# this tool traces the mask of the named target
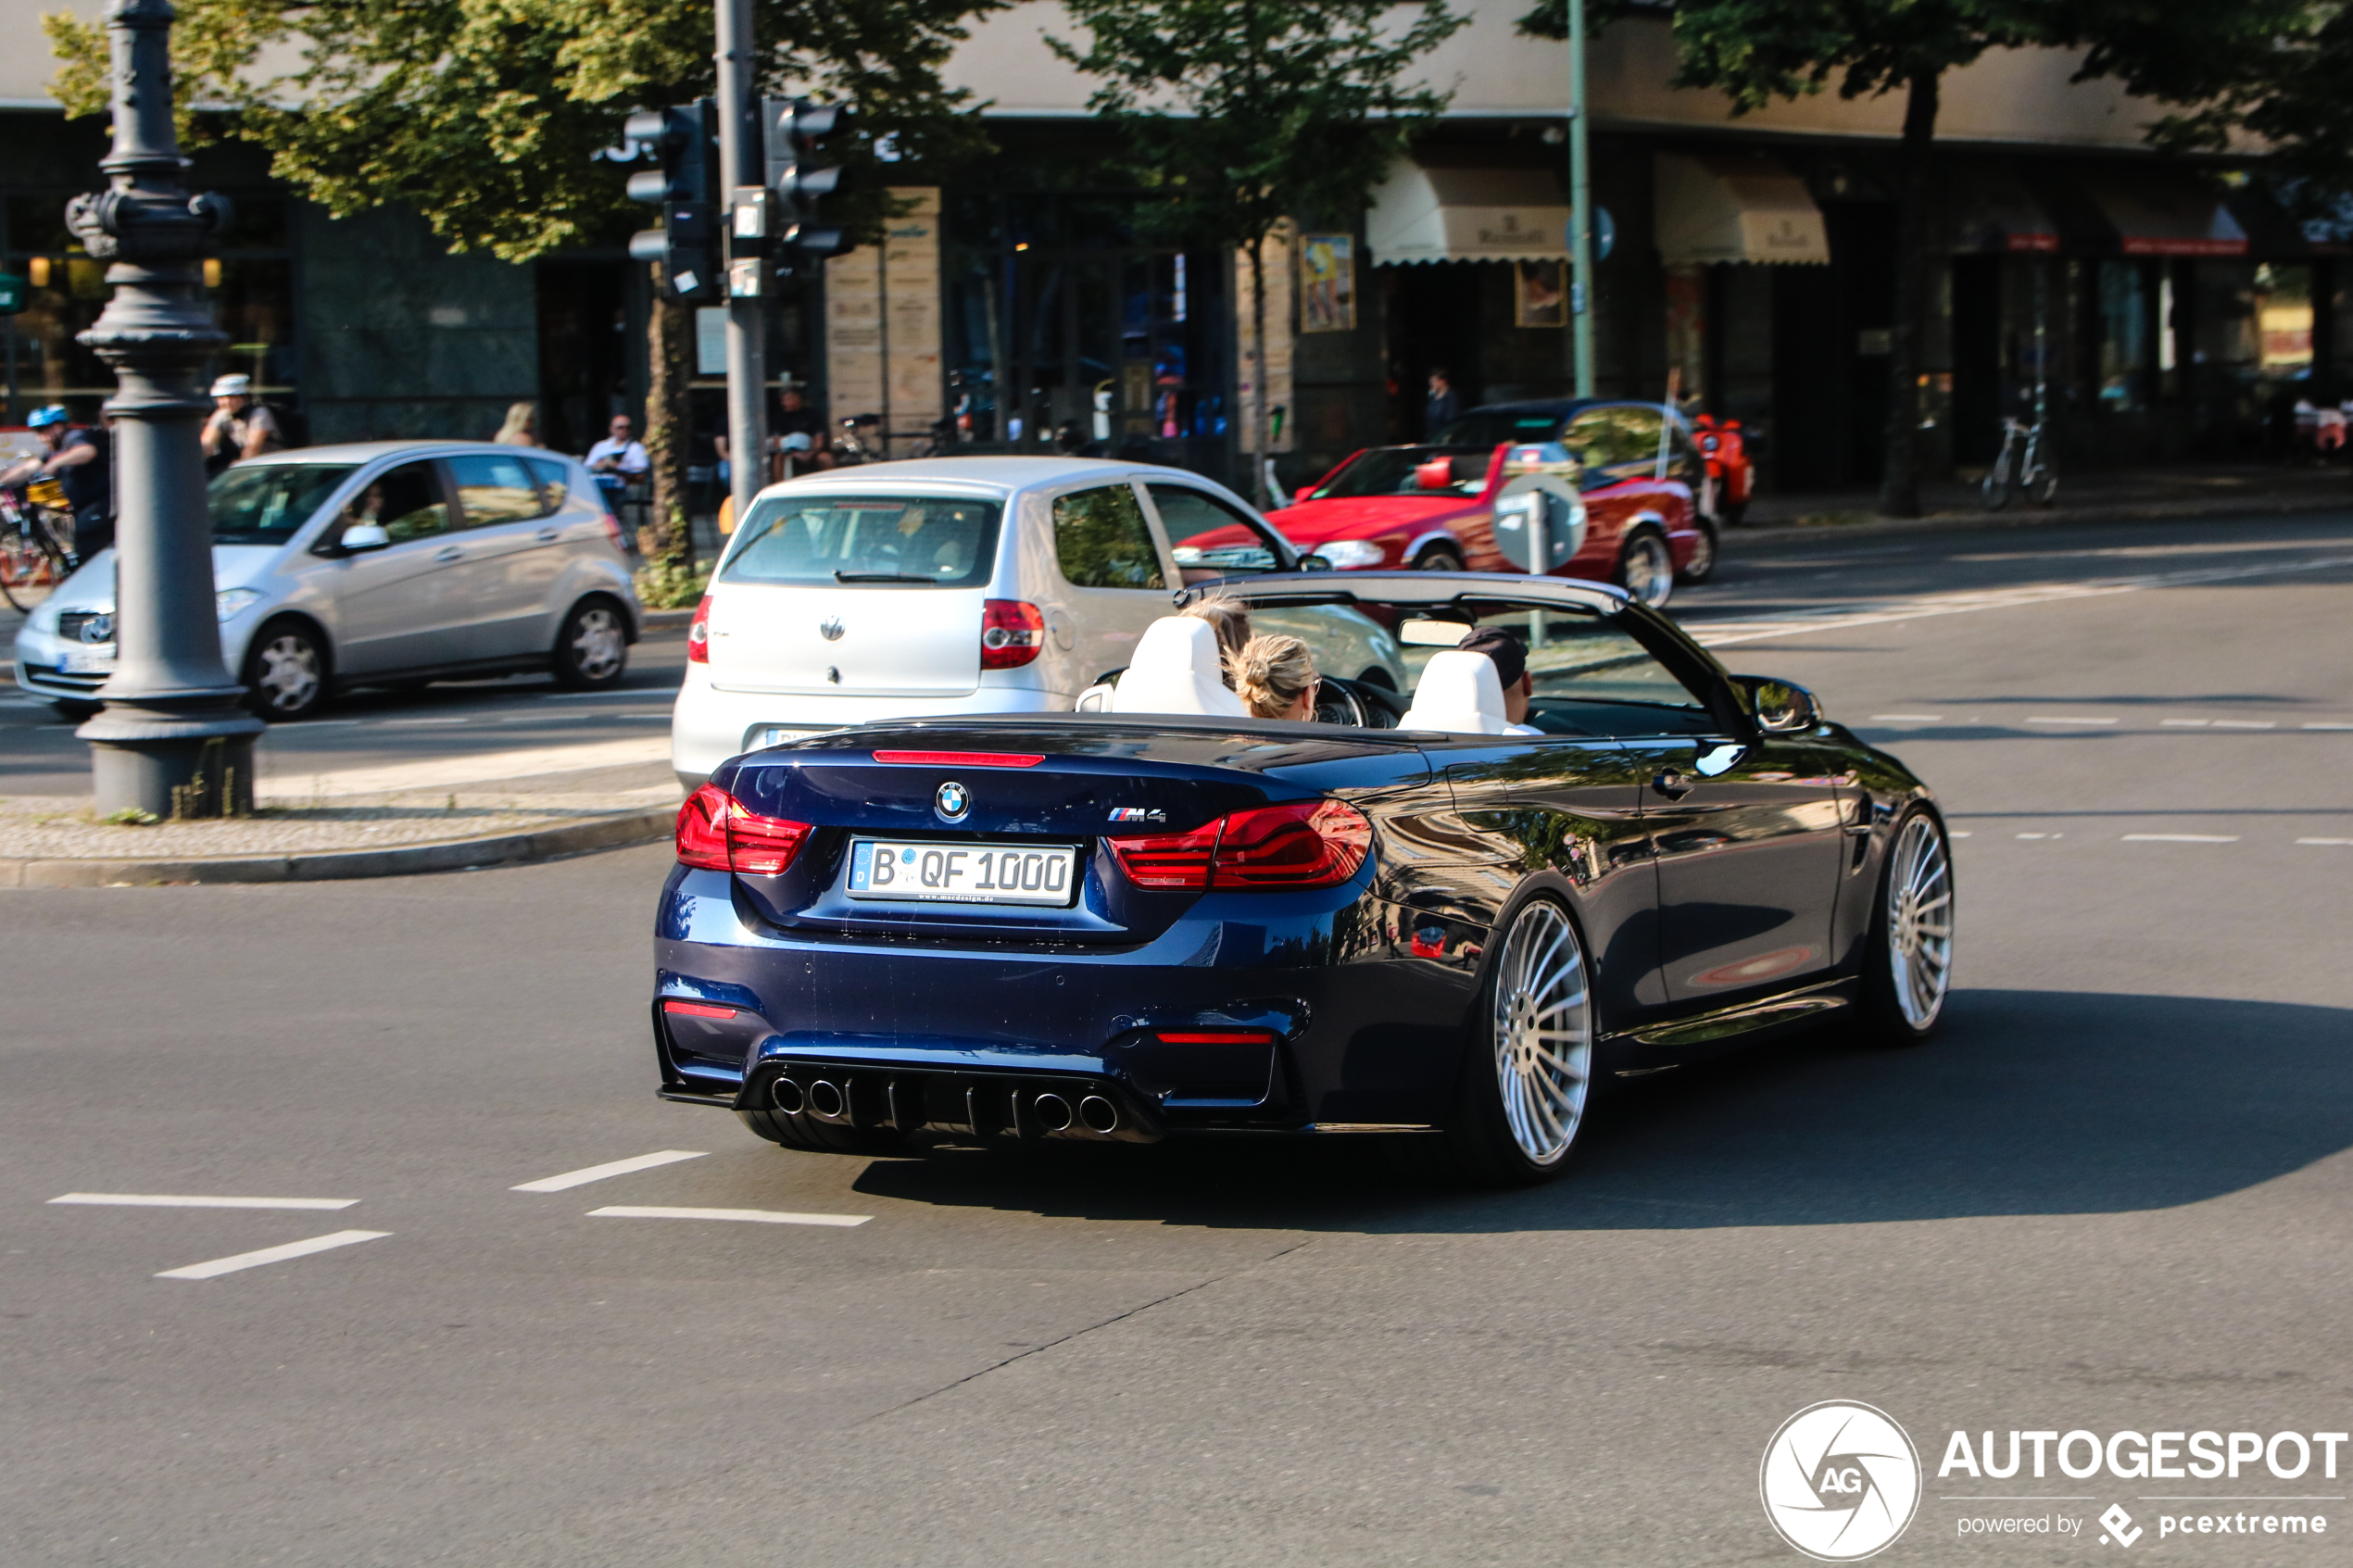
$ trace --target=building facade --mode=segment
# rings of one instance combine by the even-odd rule
[[[824,284],[776,316],[769,364],[835,420],[865,415],[864,439],[900,456],[925,442],[1029,451],[1083,445],[1160,458],[1248,484],[1260,469],[1250,410],[1264,396],[1279,482],[1302,484],[1361,445],[1419,437],[1429,371],[1445,368],[1464,403],[1567,394],[1571,383],[1566,236],[1566,48],[1516,33],[1525,0],[1464,0],[1472,22],[1428,58],[1426,78],[1453,95],[1447,114],[1359,211],[1299,214],[1269,248],[1271,312],[1259,388],[1243,259],[1161,241],[1101,137],[1076,135],[1092,87],[1046,46],[1068,23],[1050,0],[1036,0],[979,22],[950,73],[986,101],[997,155],[943,177],[909,168],[889,247],[836,259]],[[1935,277],[1925,358],[1931,468],[1983,463],[2006,416],[2045,405],[2073,467],[2246,455],[2278,443],[2297,397],[2334,402],[2347,307],[2335,241],[2285,221],[2245,175],[2160,160],[2142,142],[2154,109],[2105,82],[2073,83],[2070,55],[2000,53],[1948,78],[1943,97]],[[1664,21],[1637,18],[1603,32],[1592,55],[1593,189],[1609,237],[1591,291],[1603,392],[1679,399],[1746,422],[1771,484],[1792,492],[1866,487],[1880,468],[1893,285],[1899,100],[1815,97],[1736,118],[1718,94],[1670,88],[1674,46]],[[395,209],[336,220],[274,184],[249,148],[200,152],[195,181],[232,196],[240,217],[208,281],[231,344],[220,369],[250,371],[308,440],[490,433],[512,401],[537,401],[550,444],[582,450],[614,412],[641,413],[650,279],[612,244],[517,266],[446,252],[418,216]],[[45,401],[93,408],[111,383],[73,337],[104,304],[103,278],[62,228],[64,200],[96,182],[104,127],[65,119],[44,92],[52,63],[28,50],[0,66],[0,265],[30,281],[30,308],[4,322],[6,425]],[[699,333],[692,369],[697,423],[706,443],[724,417],[716,333]],[[0,0],[0,17],[35,36],[39,0]]]

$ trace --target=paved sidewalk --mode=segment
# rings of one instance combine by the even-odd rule
[[[88,797],[0,797],[0,887],[135,885],[154,884],[317,880],[413,873],[546,859],[668,836],[682,794],[668,768],[665,739],[659,758],[646,758],[644,741],[424,761],[267,783],[252,817],[145,824],[100,821]],[[494,760],[516,776],[482,778]],[[517,762],[561,771],[516,773]]]
[[[1976,480],[1934,483],[1923,485],[1921,519],[1887,519],[1879,515],[1877,490],[1759,496],[1753,503],[1736,536],[1755,542],[1830,534],[1875,533],[1969,525],[2027,527],[2145,519],[2325,510],[2353,507],[2353,468],[2302,465],[2202,466],[2154,470],[2127,470],[2063,477],[2056,505],[2045,508],[2017,498],[2000,511],[1984,508]]]

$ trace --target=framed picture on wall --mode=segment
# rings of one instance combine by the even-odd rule
[[[1522,261],[1515,263],[1515,325],[1521,328],[1562,328],[1568,322],[1566,263],[1557,260]]]
[[[1353,331],[1356,325],[1353,235],[1311,234],[1301,237],[1301,330],[1302,333]]]

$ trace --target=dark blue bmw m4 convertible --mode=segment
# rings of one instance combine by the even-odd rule
[[[1297,572],[1180,589],[1173,611],[1212,592],[1246,609],[1253,630],[1382,650],[1383,663],[1323,679],[1314,722],[1237,717],[1210,621],[1176,613],[1143,633],[1129,668],[1089,695],[1110,711],[871,723],[735,758],[685,804],[658,916],[654,1029],[664,1098],[731,1109],[758,1135],[794,1148],[874,1153],[925,1137],[960,1142],[1375,1133],[1409,1140],[1421,1163],[1485,1184],[1534,1183],[1559,1172],[1617,1079],[1668,1068],[1776,1031],[1837,1019],[1891,1043],[1926,1036],[1945,1002],[1955,897],[1946,832],[1931,792],[1896,759],[1856,740],[1792,684],[1730,673],[1669,621],[1608,587],[1480,574]]]

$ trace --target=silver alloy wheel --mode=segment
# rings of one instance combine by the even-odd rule
[[[1579,1128],[1589,1092],[1592,1060],[1593,1031],[1583,954],[1574,929],[1559,906],[1540,899],[1524,907],[1513,922],[1501,955],[1494,995],[1491,1038],[1504,1120],[1522,1155],[1538,1166],[1550,1166],[1565,1157]]]
[[[1705,579],[1712,568],[1716,546],[1714,537],[1705,526],[1697,530],[1697,538],[1692,558],[1684,571],[1687,578],[1694,582]]]
[[[573,666],[582,678],[594,682],[608,678],[619,670],[625,657],[625,636],[618,615],[603,606],[590,606],[576,615],[570,645]]]
[[[317,695],[321,682],[319,653],[310,640],[296,632],[281,632],[257,650],[257,674],[253,685],[270,710],[281,713],[297,712],[308,707]]]
[[[1655,533],[1645,532],[1638,534],[1626,545],[1620,573],[1622,584],[1632,597],[1653,608],[1663,608],[1671,595],[1674,572],[1671,555],[1664,540]]]
[[[1918,814],[1906,822],[1891,853],[1887,897],[1888,948],[1895,998],[1906,1022],[1915,1030],[1926,1030],[1936,1019],[1946,995],[1952,955],[1953,887],[1948,855],[1942,831],[1929,816]]]

